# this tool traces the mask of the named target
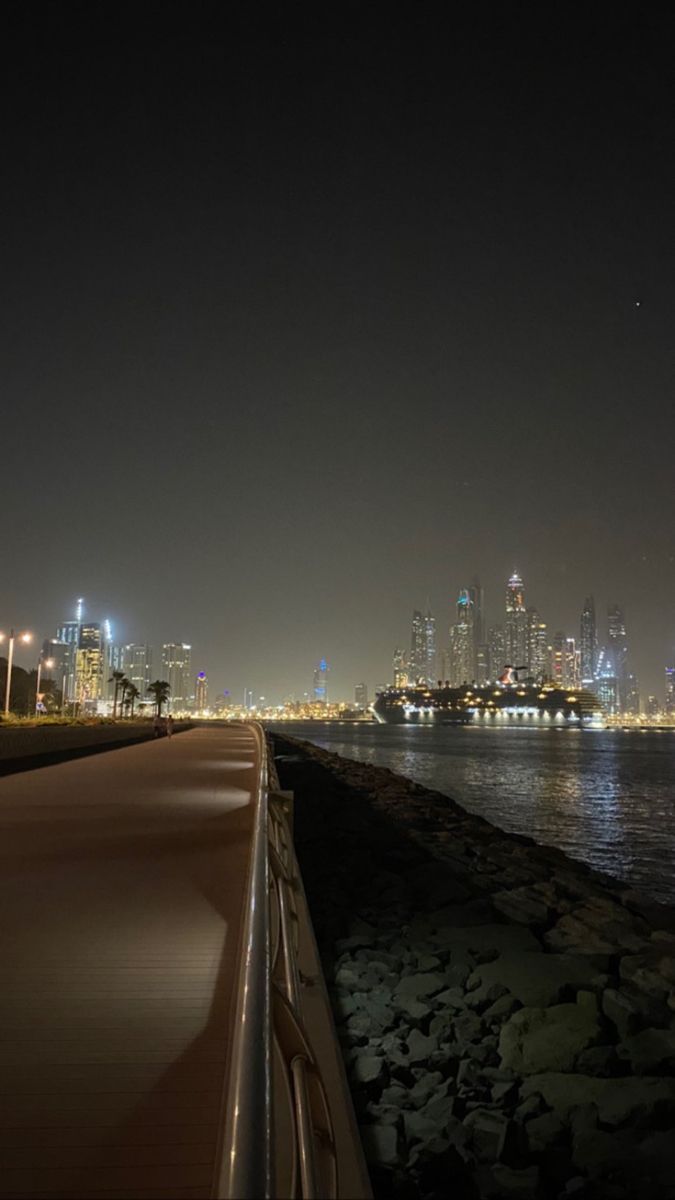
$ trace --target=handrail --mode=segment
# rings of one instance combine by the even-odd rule
[[[220,1200],[272,1200],[279,1188],[295,1200],[330,1200],[338,1195],[338,1148],[330,1100],[324,1079],[325,1051],[317,1055],[314,1044],[316,1010],[308,1026],[306,1008],[307,994],[315,995],[320,968],[311,930],[292,835],[292,799],[280,789],[273,758],[268,759],[266,738],[260,725],[249,725],[258,741],[260,770],[256,793],[251,856],[244,911],[243,934],[224,1118],[224,1128],[214,1194]],[[357,1182],[358,1196],[370,1195],[365,1177]],[[342,1147],[350,1142],[342,1119]],[[282,1093],[284,1107],[272,1112]],[[280,1131],[290,1126],[290,1143]]]
[[[270,944],[267,776],[267,746],[261,726],[253,725],[259,747],[260,771],[256,795],[251,859],[245,903],[242,961],[237,990],[232,1054],[229,1073],[222,1158],[215,1196],[245,1200],[269,1200],[272,1196],[272,1121],[271,948]]]

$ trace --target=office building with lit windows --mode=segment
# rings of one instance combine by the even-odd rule
[[[95,622],[82,623],[80,629],[75,664],[75,702],[81,712],[95,713],[103,696],[103,670],[104,666],[103,639],[101,625]]]
[[[407,659],[406,652],[398,648],[394,652],[392,665],[393,671],[393,687],[400,688],[407,686],[409,678]]]
[[[487,651],[489,678],[492,682],[497,680],[501,675],[507,662],[506,651],[506,640],[505,631],[502,625],[496,625],[489,628],[487,636]]]
[[[172,713],[178,713],[190,710],[194,699],[192,687],[191,645],[183,643],[169,643],[162,646],[162,677],[170,686],[167,709]]]
[[[665,671],[665,712],[670,716],[675,716],[675,666],[666,666]]]
[[[594,597],[589,595],[585,600],[580,619],[580,638],[579,643],[581,680],[584,687],[591,687],[596,677],[598,646],[597,630]]]
[[[197,713],[202,713],[206,710],[208,702],[208,680],[205,672],[201,671],[197,675],[195,683],[195,709]]]
[[[146,644],[128,644],[123,647],[122,668],[127,679],[138,689],[139,699],[143,702],[148,702],[148,686],[153,681],[152,668],[152,648]]]
[[[514,667],[527,667],[527,613],[525,605],[524,587],[523,582],[518,573],[514,572],[507,583],[506,596],[506,617],[505,622],[506,652],[507,662]]]
[[[411,629],[411,646],[408,662],[408,673],[409,681],[413,683],[423,683],[434,687],[436,678],[436,656],[435,619],[429,609],[425,615],[419,610],[414,610]]]

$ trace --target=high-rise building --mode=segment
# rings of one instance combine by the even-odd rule
[[[368,689],[367,684],[363,683],[355,685],[355,706],[359,709],[366,711],[368,708]]]
[[[177,713],[189,710],[193,702],[192,685],[191,656],[191,645],[183,643],[169,643],[163,645],[162,656],[162,668],[163,680],[169,684],[170,690],[167,706],[168,712]]]
[[[460,686],[475,679],[476,669],[475,610],[468,589],[461,589],[459,595],[456,608],[457,621],[451,626],[448,659],[448,677],[451,686]]]
[[[596,672],[596,684],[595,693],[609,715],[615,715],[620,711],[621,705],[619,683],[614,672],[614,662],[611,652],[604,646],[599,649],[598,654]]]
[[[475,678],[478,685],[482,686],[489,682],[490,678],[489,659],[489,652],[487,643],[483,643],[476,646],[476,663]]]
[[[501,675],[507,662],[505,630],[501,624],[489,628],[487,637],[489,680],[496,681]]]
[[[476,679],[476,660],[477,644],[476,611],[470,588],[462,588],[459,593],[456,606],[456,622],[450,630],[450,676],[456,680],[461,673],[461,678],[456,686],[464,682],[470,682]]]
[[[398,648],[394,651],[393,658],[393,686],[396,688],[402,688],[408,685],[409,679],[406,652]]]
[[[316,702],[328,703],[328,688],[327,679],[329,668],[326,660],[322,658],[314,671],[313,682],[313,697]]]
[[[115,700],[115,681],[113,677],[114,672],[124,672],[124,646],[109,640],[104,647],[103,690],[103,696],[108,705],[112,708]],[[118,686],[118,700],[119,698],[119,684]]]
[[[549,672],[551,680],[557,687],[565,687],[567,640],[565,633],[561,631],[557,631],[554,635],[551,643],[549,647]]]
[[[665,702],[664,707],[669,716],[675,716],[675,667],[665,667]]]
[[[204,671],[198,673],[195,683],[195,711],[200,714],[206,710],[208,698],[208,682],[206,674]]]
[[[549,674],[548,643],[548,634],[546,622],[541,621],[538,610],[532,606],[526,610],[527,616],[527,649],[526,656],[528,675],[540,683]]]
[[[506,596],[506,617],[505,624],[506,646],[506,654],[508,663],[514,667],[527,667],[527,614],[525,606],[524,589],[523,581],[515,571],[507,583]]]
[[[436,681],[436,648],[435,619],[428,607],[424,620],[425,644],[425,679],[428,686],[434,686]]]
[[[629,671],[626,673],[625,686],[625,692],[623,704],[623,710],[627,713],[636,716],[640,715],[641,707],[639,686],[637,677],[634,672]]]
[[[581,681],[584,687],[591,687],[596,677],[598,646],[597,630],[594,597],[591,595],[586,598],[581,614],[580,623],[580,640],[579,644],[580,658]]]
[[[122,668],[127,679],[138,689],[139,699],[145,703],[148,699],[148,687],[153,678],[152,671],[152,648],[146,644],[128,644],[123,647]]]
[[[436,648],[435,619],[428,607],[426,614],[419,610],[414,610],[411,629],[411,646],[408,662],[408,681],[413,685],[420,683],[430,686],[434,686],[436,681]]]
[[[75,666],[75,701],[83,712],[96,712],[103,693],[103,672],[104,662],[102,626],[94,621],[81,624]]]
[[[60,685],[64,692],[64,703],[72,703],[75,699],[75,688],[76,658],[79,640],[80,628],[80,620],[64,621],[57,627],[55,640],[66,645],[69,649],[65,653],[64,673],[65,677],[65,686],[62,678]]]
[[[608,715],[617,715],[621,710],[620,706],[618,682],[615,676],[611,675],[598,676],[596,690],[596,695]]]
[[[646,715],[653,718],[657,716],[660,708],[657,697],[653,695],[648,695],[646,703]]]
[[[478,578],[474,577],[473,581],[467,590],[473,607],[474,619],[474,628],[476,645],[483,645],[486,641],[486,632],[484,610],[484,591]]]
[[[613,664],[613,673],[616,677],[618,684],[620,705],[623,710],[627,697],[628,649],[625,619],[623,609],[619,606],[614,604],[609,606],[607,611],[608,627],[608,650]]]
[[[411,645],[409,657],[409,672],[410,680],[414,684],[421,680],[426,674],[426,651],[424,618],[421,610],[414,610],[412,619],[411,634]]]
[[[565,651],[563,673],[563,685],[567,688],[578,688],[580,685],[580,653],[577,649],[575,639],[570,637],[565,637]]]

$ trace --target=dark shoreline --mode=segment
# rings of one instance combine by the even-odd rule
[[[297,848],[377,1197],[585,1196],[621,1200],[627,1197],[668,1196],[675,1169],[671,1132],[675,1118],[675,911],[641,896],[628,886],[519,835],[505,833],[444,797],[387,770],[346,759],[273,731],[282,785],[295,790]]]

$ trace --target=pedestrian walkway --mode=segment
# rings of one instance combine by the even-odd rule
[[[173,1198],[210,1196],[214,1171],[242,909],[248,864],[254,797],[259,771],[257,741],[247,727],[197,729],[175,736],[0,779],[0,1196]]]

